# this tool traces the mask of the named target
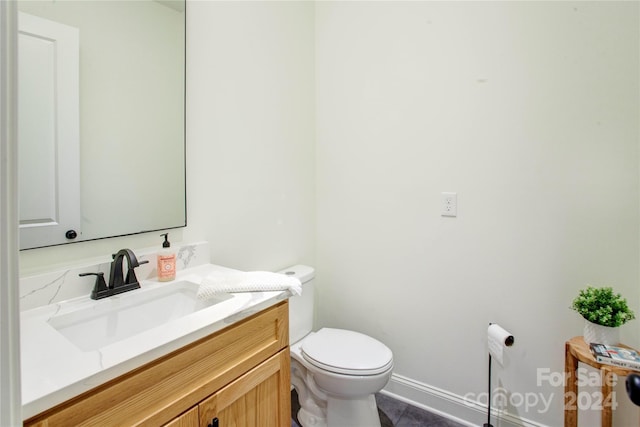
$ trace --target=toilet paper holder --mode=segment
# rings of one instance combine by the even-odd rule
[[[488,352],[489,357],[488,364],[488,397],[487,422],[483,424],[483,427],[494,427],[491,423],[491,399],[492,395],[491,380],[492,358],[492,354],[494,354],[499,358],[499,362],[502,366],[503,361],[502,356],[502,350],[506,347],[510,347],[514,344],[515,340],[513,335],[502,328],[498,325],[490,322],[487,334],[489,351]]]

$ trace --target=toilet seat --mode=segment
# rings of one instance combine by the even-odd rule
[[[304,359],[319,368],[330,372],[347,375],[376,375],[387,371],[393,366],[392,353],[390,349],[376,339],[354,331],[328,328],[324,328],[302,340],[301,352]]]

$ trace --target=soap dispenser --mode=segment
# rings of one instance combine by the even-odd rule
[[[168,240],[168,232],[160,235],[164,237],[164,241],[162,244],[162,250],[159,251],[157,257],[157,263],[158,281],[163,282],[174,280],[176,275],[176,254],[170,248],[170,243]]]

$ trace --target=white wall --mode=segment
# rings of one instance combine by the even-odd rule
[[[279,269],[295,263],[312,263],[314,258],[314,139],[314,5],[309,2],[205,2],[193,1],[187,7],[187,139],[188,227],[185,231],[185,239],[206,239],[211,243],[212,262],[241,269]]]
[[[320,324],[357,329],[383,340],[395,351],[395,372],[431,390],[441,390],[457,398],[486,391],[486,327],[494,321],[513,332],[517,340],[508,365],[495,381],[513,394],[541,393],[554,399],[548,412],[522,405],[507,409],[518,417],[549,425],[562,424],[562,388],[537,384],[537,367],[562,372],[565,339],[581,334],[582,320],[568,308],[577,291],[588,284],[615,286],[638,312],[640,297],[638,231],[639,60],[638,3],[597,2],[317,2],[316,11],[317,149],[317,276],[320,292]],[[440,192],[458,192],[458,218],[440,217]],[[623,342],[640,345],[640,320],[623,327]],[[621,426],[638,420],[637,411],[629,407]],[[618,387],[618,402],[629,405],[622,387]]]

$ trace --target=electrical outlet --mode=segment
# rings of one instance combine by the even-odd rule
[[[457,217],[457,193],[449,192],[442,192],[441,195],[441,216],[453,217]]]

